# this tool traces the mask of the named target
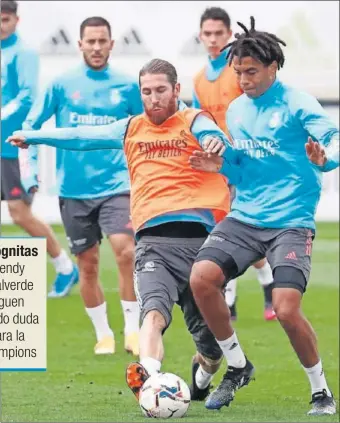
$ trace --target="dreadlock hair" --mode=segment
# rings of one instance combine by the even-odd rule
[[[281,48],[280,44],[286,46],[286,43],[273,34],[266,32],[255,30],[255,20],[253,16],[250,17],[251,25],[249,30],[244,24],[237,22],[237,23],[245,32],[241,34],[235,34],[236,40],[225,46],[221,51],[231,47],[227,55],[227,59],[230,66],[234,56],[241,58],[249,56],[267,66],[276,61],[278,65],[278,69],[282,68],[284,64],[285,58],[284,54]]]

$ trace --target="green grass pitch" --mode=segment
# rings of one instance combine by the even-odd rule
[[[94,332],[85,311],[77,287],[68,298],[48,300],[48,371],[44,373],[13,373],[1,375],[2,422],[136,422],[145,421],[134,398],[125,384],[125,369],[131,358],[123,350],[122,313],[117,288],[116,269],[108,243],[104,241],[101,247],[101,269],[100,278],[105,290],[111,324],[116,334],[116,354],[112,356],[94,356],[93,349],[95,342]],[[230,407],[217,412],[207,411],[202,403],[192,403],[183,422],[248,422],[339,421],[339,415],[320,419],[307,417],[305,413],[309,410],[310,390],[308,380],[295,355],[284,333],[277,322],[265,322],[262,317],[263,307],[263,294],[251,268],[238,282],[238,305],[239,319],[235,325],[240,340],[246,353],[256,366],[256,380],[247,387],[239,391]],[[339,224],[319,224],[313,252],[313,268],[308,290],[304,297],[303,308],[318,334],[320,351],[328,381],[338,402],[339,390]],[[190,382],[190,361],[195,348],[185,328],[180,310],[176,307],[173,324],[164,337],[166,356],[162,370],[173,372]],[[22,233],[13,226],[2,226],[2,236],[17,236]],[[61,227],[54,228],[62,244],[67,248],[66,238]],[[48,283],[53,282],[54,272],[52,266],[48,263]],[[222,375],[222,369],[215,379],[215,384]]]

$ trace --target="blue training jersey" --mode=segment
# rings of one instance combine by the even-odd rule
[[[14,159],[18,157],[18,149],[5,142],[8,137],[16,131],[21,129],[24,121],[31,107],[36,94],[37,88],[39,69],[39,59],[36,52],[27,47],[16,33],[14,33],[6,39],[1,41],[1,152],[1,157],[10,159]]]
[[[107,125],[129,116],[141,113],[143,109],[138,84],[131,78],[115,71],[109,66],[102,70],[93,70],[85,64],[82,65],[58,78],[40,95],[34,104],[24,124],[24,129],[40,129],[43,123],[54,115],[56,120],[56,127],[61,128],[88,126]],[[56,149],[57,183],[60,197],[82,199],[90,199],[130,192],[130,186],[126,161],[123,152],[117,150],[95,151],[71,151]],[[37,184],[37,147],[33,146],[28,149],[28,160],[23,159],[22,181],[26,190]]]
[[[71,129],[61,129],[33,131],[23,131],[19,133],[26,138],[28,144],[44,144],[65,149],[75,150],[84,151],[82,150],[115,149],[122,150],[124,137],[128,126],[129,118],[106,126],[101,126],[94,128],[86,127]],[[210,210],[187,209],[171,213],[166,213],[148,221],[144,227],[156,226],[165,223],[177,221],[184,221],[197,222],[203,224],[207,229],[210,232],[216,224],[213,215]],[[198,115],[191,128],[192,133],[201,145],[207,135],[220,137],[231,151],[229,156],[233,156],[233,151],[223,131],[211,120],[207,116]],[[227,161],[223,167],[228,170],[228,177],[232,183],[237,183],[240,177],[239,169],[231,163],[227,169]],[[186,107],[182,102],[179,108]]]
[[[240,168],[242,177],[236,187],[236,197],[232,203],[232,208],[229,216],[244,222],[261,227],[276,228],[302,227],[315,229],[314,217],[321,193],[322,173],[333,169],[339,166],[339,130],[315,98],[288,86],[277,80],[264,94],[257,98],[249,98],[245,93],[232,102],[227,112],[227,124],[234,143],[233,148],[238,154],[236,163]],[[310,136],[326,148],[327,164],[323,167],[319,167],[310,162],[305,151],[305,144]],[[228,149],[224,156],[228,157]]]

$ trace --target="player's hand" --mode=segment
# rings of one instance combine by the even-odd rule
[[[209,153],[204,151],[199,151],[194,151],[192,156],[189,157],[189,163],[193,169],[202,171],[219,173],[223,163],[223,158],[222,158],[215,154],[213,155]]]
[[[316,165],[321,166],[323,166],[326,162],[327,161],[324,148],[317,142],[314,142],[309,136],[308,141],[305,145],[306,152],[308,157],[310,161]]]
[[[27,149],[29,146],[30,145],[26,144],[26,138],[22,136],[13,134],[12,136],[8,137],[9,138],[5,141],[13,146],[15,146],[23,149]]]
[[[226,149],[226,147],[224,143],[220,138],[216,136],[211,136],[209,135],[204,138],[203,143],[203,150],[209,154],[217,154],[218,156],[222,156]]]

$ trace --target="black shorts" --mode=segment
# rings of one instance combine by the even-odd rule
[[[81,199],[59,198],[60,211],[70,248],[71,252],[76,255],[82,253],[101,241],[103,233],[108,236],[115,234],[126,234],[134,236],[132,225],[130,218],[130,195],[118,195],[92,199]]]
[[[209,236],[199,252],[196,261],[209,260],[219,265],[223,271],[223,256],[227,254],[232,257],[237,267],[235,274],[225,274],[229,280],[241,275],[254,263],[266,256],[274,274],[276,267],[289,266],[301,270],[304,276],[304,285],[298,288],[304,293],[309,279],[311,268],[311,261],[312,245],[314,237],[314,231],[307,228],[292,228],[280,229],[264,228],[248,224],[232,218],[227,217],[217,225]]]
[[[30,205],[32,203],[34,195],[26,193],[24,188],[21,183],[19,161],[17,158],[12,159],[6,158],[1,158],[1,199],[6,201],[11,200],[23,200],[26,204]]]
[[[208,328],[199,311],[195,302],[190,288],[189,281],[192,266],[196,256],[205,238],[174,238],[150,236],[143,236],[136,246],[135,271],[135,288],[136,296],[140,306],[142,322],[148,311],[157,310],[162,314],[168,328],[172,319],[172,310],[175,302],[181,307],[187,327],[196,345],[197,350],[205,357],[215,360],[222,358],[222,352],[213,335]]]

